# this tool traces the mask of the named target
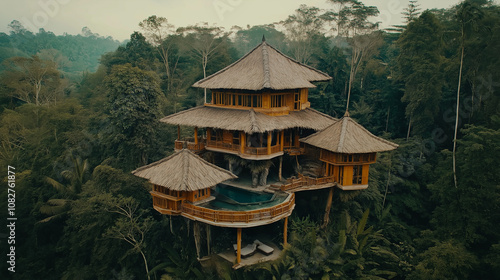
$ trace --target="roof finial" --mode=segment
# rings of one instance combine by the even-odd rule
[[[267,41],[265,40],[265,36],[263,34],[262,38],[262,42],[263,42]]]
[[[344,117],[350,117],[348,110],[347,109],[344,115]]]

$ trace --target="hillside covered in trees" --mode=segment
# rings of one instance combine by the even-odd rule
[[[8,272],[8,262],[2,262],[0,276],[4,279],[497,279],[500,272],[500,66],[500,6],[488,0],[467,0],[450,9],[421,11],[417,1],[411,1],[404,15],[407,24],[382,31],[370,19],[380,11],[356,1],[331,0],[331,11],[302,5],[289,17],[270,24],[229,30],[206,24],[174,28],[161,14],[144,19],[125,44],[93,34],[88,30],[80,35],[57,36],[43,29],[35,35],[13,20],[10,34],[0,33],[0,157],[4,186],[8,186],[7,167],[15,167],[16,273]],[[312,108],[337,118],[343,116],[348,103],[350,116],[371,132],[400,144],[397,150],[381,154],[371,170],[369,188],[363,191],[336,191],[330,213],[331,223],[325,228],[321,227],[327,189],[296,196],[297,207],[289,223],[290,243],[279,260],[234,270],[229,265],[213,264],[210,268],[202,267],[198,261],[190,222],[182,218],[163,216],[153,209],[148,186],[130,172],[138,167],[163,158],[173,152],[176,128],[157,121],[163,116],[203,104],[205,91],[190,86],[197,81],[229,65],[260,43],[264,35],[267,42],[295,60],[312,66],[330,75],[333,80],[319,84],[308,92]],[[218,241],[211,247],[214,253],[233,242],[235,234],[231,230],[214,227],[212,234]],[[8,187],[1,190],[0,210],[7,215]],[[9,244],[2,242],[2,252],[8,252]],[[268,225],[271,232],[282,225]]]

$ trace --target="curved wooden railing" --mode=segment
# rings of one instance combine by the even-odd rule
[[[295,204],[295,195],[291,194],[285,201],[277,205],[267,208],[245,211],[237,211],[215,210],[194,205],[187,203],[183,203],[182,208],[182,213],[215,223],[249,223],[270,220],[282,216],[288,216],[291,212]]]
[[[294,179],[287,179],[287,183],[282,185],[271,185],[271,187],[280,189],[283,191],[287,191],[295,189],[301,187],[305,186],[318,185],[329,183],[334,183],[335,181],[334,176],[323,177],[319,178],[314,178],[306,176],[300,175],[299,173],[298,178]]]

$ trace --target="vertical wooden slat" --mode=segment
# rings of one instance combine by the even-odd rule
[[[285,247],[287,244],[287,231],[288,221],[288,217],[285,217],[284,226],[284,232],[283,236],[284,240],[283,243]]]
[[[238,265],[241,261],[241,228],[237,228],[237,263]]]
[[[246,137],[245,132],[241,131],[240,134],[240,151],[243,155],[245,153],[246,139],[245,139]]]
[[[195,145],[198,145],[198,127],[196,127],[195,126],[194,131]]]
[[[271,138],[272,134],[271,133],[273,132],[269,131],[267,137],[267,153],[268,155],[271,154]]]
[[[363,165],[362,170],[362,184],[364,185],[368,184],[369,168],[369,164],[365,164],[367,165]]]

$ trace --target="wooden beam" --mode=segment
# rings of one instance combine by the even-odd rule
[[[271,145],[272,133],[273,132],[269,131],[267,137],[267,153],[268,155],[271,154]]]
[[[241,228],[237,228],[237,257],[236,261],[238,265],[241,261],[241,233],[242,229]]]
[[[198,127],[195,127],[194,129],[194,133],[195,143],[197,146],[198,142]]]
[[[244,154],[245,150],[246,142],[246,136],[245,132],[241,131],[240,134],[240,150],[241,154]]]
[[[284,130],[281,131],[280,143],[281,147],[280,151],[283,151],[284,149]]]
[[[181,141],[180,140],[180,125],[177,125],[177,140]]]
[[[329,216],[332,203],[333,193],[333,191],[334,187],[331,187],[328,195],[327,202],[324,215],[324,219],[323,223],[322,228],[326,228],[329,222]]]
[[[282,166],[283,156],[280,156],[279,161],[279,175],[278,173],[279,181],[283,180],[282,179]]]
[[[293,145],[293,146],[298,147],[299,147],[299,130],[297,129],[295,129],[295,141]]]
[[[288,217],[285,217],[284,226],[284,232],[283,236],[284,240],[283,243],[285,247],[287,244],[287,231],[288,221]]]
[[[211,251],[210,244],[211,246],[211,229],[209,224],[206,224],[207,243],[207,255],[210,255]]]

